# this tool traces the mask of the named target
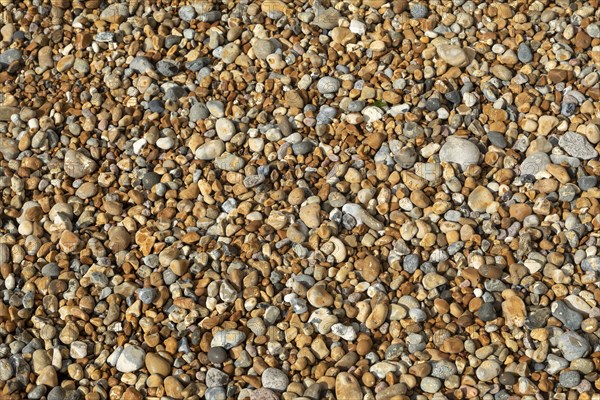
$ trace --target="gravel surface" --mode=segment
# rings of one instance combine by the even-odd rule
[[[600,1],[330,0],[284,1],[0,0],[0,399],[81,400],[203,399],[214,400],[424,400],[428,399],[537,400],[600,400],[600,186]]]

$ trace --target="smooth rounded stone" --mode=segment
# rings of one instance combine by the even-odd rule
[[[478,316],[482,321],[487,322],[491,321],[497,318],[497,313],[493,304],[491,303],[483,303],[480,307],[477,314]]]
[[[393,400],[397,398],[402,398],[407,392],[407,385],[404,383],[399,383],[390,386],[378,392],[375,397],[375,400]],[[427,387],[429,387],[429,383],[426,383]],[[434,377],[430,379],[435,379]]]
[[[572,330],[577,330],[581,328],[581,324],[583,320],[583,316],[576,311],[568,307],[561,299],[552,303],[551,307],[552,315],[563,323],[564,326]]]
[[[234,43],[229,43],[223,47],[222,50],[221,55],[221,59],[224,63],[229,64],[233,63],[239,55],[240,53],[240,49],[238,45]]]
[[[555,128],[559,125],[560,121],[557,117],[544,115],[539,117],[538,122],[538,126],[537,131],[540,135],[547,136]]]
[[[215,368],[209,368],[206,374],[205,384],[209,387],[221,387],[226,386],[229,381],[229,376],[225,373]]]
[[[210,362],[214,364],[222,364],[228,357],[227,351],[222,347],[211,347],[208,352],[207,356]]]
[[[299,143],[294,143],[292,146],[292,150],[295,156],[296,155],[305,155],[310,153],[314,150],[315,146],[312,142],[305,140]]]
[[[115,253],[126,249],[129,245],[131,241],[131,237],[128,231],[124,227],[120,226],[112,226],[108,232],[109,242],[107,247]]]
[[[363,400],[363,396],[360,385],[358,381],[355,376],[349,373],[345,372],[341,372],[337,374],[335,381],[335,394],[337,399],[352,400]]]
[[[457,374],[457,369],[456,364],[450,361],[446,360],[441,360],[433,363],[431,371],[431,376],[444,380],[448,379],[451,376]]]
[[[567,388],[574,388],[579,385],[580,381],[581,383],[581,378],[579,372],[575,371],[562,371],[559,376],[559,384],[564,387]]]
[[[66,390],[60,386],[56,386],[50,390],[47,395],[47,400],[62,400],[66,399]]]
[[[437,274],[438,273],[430,272],[432,273],[428,273],[423,277],[422,282],[425,289],[430,290],[434,289],[447,283],[448,281],[446,278],[441,275]]]
[[[154,70],[154,66],[153,65],[147,57],[141,56],[137,56],[133,58],[134,59],[130,62],[129,66],[132,70],[138,73],[143,74]]]
[[[22,54],[21,50],[13,48],[3,51],[0,55],[0,67],[6,68],[11,64],[16,61],[21,61],[22,59]]]
[[[201,103],[196,103],[190,108],[189,117],[190,121],[195,123],[198,121],[203,120],[209,117],[210,113],[208,109],[205,104]]]
[[[275,391],[282,392],[286,390],[289,383],[289,379],[286,373],[280,369],[274,368],[268,368],[263,371],[261,378],[261,382],[264,387]]]
[[[178,63],[172,60],[164,59],[157,62],[156,67],[157,72],[166,77],[173,77],[179,73],[179,68]]]
[[[15,371],[12,365],[9,360],[10,359],[0,359],[0,381],[2,381],[6,382],[11,378],[12,378],[15,372]]]
[[[502,366],[498,361],[494,360],[484,360],[476,370],[476,375],[478,379],[485,382],[490,381],[499,376],[502,371]]]
[[[427,316],[425,312],[422,310],[418,308],[411,308],[409,311],[409,315],[412,320],[416,322],[423,322],[427,320]]]
[[[585,258],[581,263],[581,269],[585,272],[600,272],[600,256],[592,256]]]
[[[579,177],[577,183],[580,189],[584,191],[591,189],[597,186],[598,184],[598,178],[595,176],[581,176],[583,177]]]
[[[441,389],[442,383],[439,379],[432,377],[424,377],[421,381],[420,388],[426,393],[436,393]]]
[[[429,10],[426,5],[419,3],[414,3],[410,5],[409,9],[412,17],[416,19],[425,18],[429,15]]]
[[[505,137],[502,133],[494,131],[491,131],[487,133],[487,137],[491,144],[502,149],[507,147],[508,143]]]
[[[318,228],[321,223],[321,209],[320,205],[316,203],[311,203],[313,204],[308,204],[301,207],[299,212],[299,216],[301,220],[305,223],[308,228]]]
[[[334,297],[327,291],[327,287],[322,284],[317,284],[309,289],[307,292],[307,299],[310,304],[315,307],[319,308],[324,307],[328,307],[332,305],[334,301]]]
[[[440,162],[456,163],[460,165],[463,170],[467,168],[470,165],[478,165],[481,154],[477,146],[473,143],[465,139],[453,136],[449,137],[441,148],[439,154]]]
[[[112,4],[108,6],[102,11],[100,15],[100,19],[112,23],[121,23],[125,21],[129,16],[129,10],[127,4],[121,3],[115,3],[117,4]]]
[[[75,150],[70,149],[65,153],[64,162],[64,171],[69,177],[77,179],[82,178],[94,172],[98,169],[98,164],[94,160],[87,156]]]
[[[340,19],[341,15],[339,11],[332,7],[326,8],[320,6],[315,8],[315,16],[311,23],[313,25],[317,26],[322,29],[330,30],[338,26],[338,20]]]
[[[244,167],[245,163],[244,159],[234,154],[228,153],[224,153],[214,159],[214,167],[227,171],[234,172],[238,171]]]
[[[268,56],[274,52],[275,48],[270,40],[262,39],[258,39],[253,43],[252,48],[257,58],[262,60],[266,60]]]
[[[474,56],[473,50],[469,49],[462,48],[455,45],[445,44],[436,46],[437,54],[443,61],[452,66],[461,68],[465,67],[470,64]]]
[[[152,171],[145,174],[142,179],[142,184],[145,189],[148,190],[152,189],[155,185],[159,183],[161,179],[161,175],[158,174]]]
[[[568,361],[572,361],[576,359],[585,357],[591,349],[589,342],[586,338],[572,331],[568,331],[563,334],[559,336],[557,345],[558,349],[562,352],[563,357]]]
[[[167,360],[156,353],[147,353],[145,359],[145,364],[146,368],[150,374],[156,374],[165,377],[171,374],[171,364]]]
[[[340,87],[340,83],[339,80],[333,77],[323,77],[318,81],[317,86],[317,90],[322,94],[332,94],[337,93]]]
[[[225,388],[223,387],[208,387],[205,393],[204,394],[204,398],[207,400],[226,400],[227,398],[227,393]]]
[[[594,148],[587,140],[584,136],[574,132],[569,131],[560,137],[558,142],[559,146],[563,148],[570,156],[579,158],[580,159],[589,160],[594,158],[598,156],[598,152]]]
[[[215,334],[211,342],[211,348],[217,347],[221,347],[227,350],[237,346],[243,342],[246,338],[246,334],[241,331],[233,329],[227,329],[218,332]]]
[[[226,142],[230,141],[237,131],[233,122],[225,118],[220,118],[216,121],[215,128],[218,136],[222,141]]]
[[[160,114],[164,112],[165,110],[163,101],[159,99],[155,99],[148,102],[148,108],[151,112]]]
[[[524,64],[530,63],[533,59],[533,54],[531,49],[527,43],[525,42],[521,42],[518,47],[517,54],[517,56],[520,62]]]
[[[546,172],[546,166],[551,162],[550,158],[547,154],[543,153],[534,153],[525,158],[519,167],[519,175],[524,176],[528,175],[533,177],[539,180]]]
[[[486,187],[482,186],[477,186],[469,195],[468,200],[468,204],[470,208],[474,211],[485,212],[488,207],[494,202],[494,197],[492,193]]]
[[[211,140],[205,143],[197,148],[195,154],[196,158],[203,160],[214,160],[223,154],[225,150],[225,144],[222,140],[219,139],[215,140]]]
[[[191,21],[195,18],[196,14],[194,7],[190,6],[184,6],[179,8],[178,13],[179,17],[183,20],[187,22]]]
[[[116,365],[116,369],[120,372],[124,373],[137,371],[144,366],[145,352],[141,347],[134,345],[126,345],[120,355],[117,361]]]
[[[331,326],[331,332],[338,336],[347,341],[352,341],[356,340],[357,336],[357,334],[355,330],[350,326],[344,325],[340,323],[337,323]]]
[[[260,388],[253,391],[250,397],[250,400],[277,400],[281,399],[279,397],[276,393],[269,389],[262,387],[264,388]]]
[[[547,359],[546,357],[547,366],[545,369],[548,373],[553,375],[565,369],[569,366],[569,362],[563,358],[553,354],[548,354]]]
[[[43,266],[41,271],[43,275],[48,277],[55,278],[59,276],[61,271],[60,267],[55,263],[51,262]]]

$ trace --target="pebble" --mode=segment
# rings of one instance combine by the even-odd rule
[[[289,383],[289,379],[286,373],[276,368],[268,368],[263,371],[261,378],[261,382],[263,387],[275,391],[282,392],[286,390]]]
[[[565,150],[570,156],[575,157],[582,159],[587,160],[597,157],[598,153],[593,147],[586,139],[583,135],[578,134],[574,132],[569,131],[560,137],[558,142],[559,146]]]
[[[452,136],[448,138],[440,150],[439,157],[441,162],[457,163],[464,169],[471,165],[478,165],[481,154],[476,145],[465,139]]]
[[[144,366],[145,351],[140,347],[136,345],[126,345],[120,355],[117,361],[116,365],[116,369],[120,372],[124,373],[137,371]]]

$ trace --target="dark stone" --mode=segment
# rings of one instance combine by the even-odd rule
[[[160,114],[160,113],[164,112],[164,104],[162,100],[154,99],[156,100],[151,100],[148,104],[148,109],[152,112],[156,112]]]
[[[227,351],[224,348],[220,347],[213,347],[208,351],[207,355],[208,359],[214,364],[222,364],[228,357]]]
[[[493,304],[494,303],[483,303],[479,309],[477,314],[478,316],[482,321],[487,322],[491,321],[497,318],[497,313]]]
[[[153,186],[160,182],[161,176],[158,174],[154,172],[149,172],[144,175],[144,176],[142,180],[143,185],[146,190],[150,190]]]

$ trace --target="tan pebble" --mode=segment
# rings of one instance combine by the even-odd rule
[[[307,299],[310,304],[316,307],[327,307],[332,305],[334,300],[333,296],[327,291],[327,287],[322,284],[317,284],[309,289],[307,293]]]
[[[515,295],[508,298],[502,302],[502,309],[503,313],[507,326],[512,327],[521,327],[524,325],[526,317],[526,311],[524,302],[517,296]]]
[[[321,222],[321,217],[320,213],[321,209],[319,204],[312,203],[314,204],[310,204],[303,206],[300,210],[299,215],[301,220],[310,228],[318,228]]]
[[[337,375],[335,382],[335,388],[336,398],[340,399],[349,400],[363,400],[363,397],[359,382],[354,375],[346,372],[342,372]]]
[[[494,200],[494,198],[490,190],[483,186],[479,186],[473,190],[469,196],[468,201],[468,205],[472,210],[481,212],[485,212],[487,208],[491,205]]]
[[[156,374],[160,375],[164,377],[168,376],[171,372],[171,366],[169,362],[165,359],[159,355],[155,353],[147,353],[145,357],[145,362],[146,368],[150,374]]]

